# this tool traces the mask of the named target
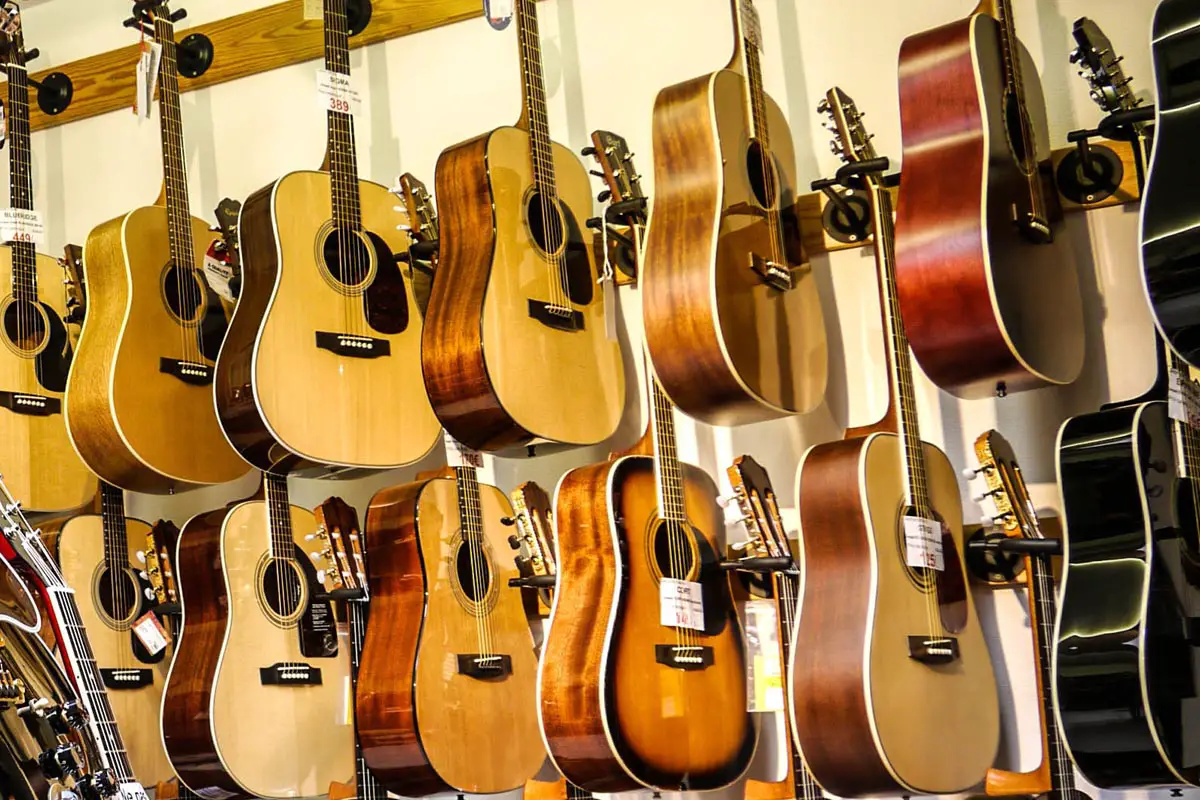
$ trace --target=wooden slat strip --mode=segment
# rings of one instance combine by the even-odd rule
[[[303,0],[288,0],[274,5],[178,31],[180,38],[201,31],[214,42],[214,62],[206,73],[195,80],[181,79],[182,93],[317,58],[323,54],[322,21],[303,19]],[[34,103],[31,109],[31,129],[36,131],[81,120],[120,109],[132,109],[136,85],[135,70],[139,46],[135,44],[47,69],[33,75],[39,80],[51,72],[65,72],[74,82],[74,100],[68,109],[56,116],[45,115]],[[482,15],[482,0],[373,0],[373,15],[368,27],[351,41],[351,47],[361,47]],[[136,31],[130,30],[130,40],[136,39]],[[121,24],[115,15],[112,24]]]

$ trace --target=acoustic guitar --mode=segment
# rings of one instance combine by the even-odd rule
[[[432,288],[422,352],[426,387],[442,426],[457,440],[476,450],[492,451],[539,443],[573,446],[600,443],[615,431],[624,407],[624,375],[618,342],[606,335],[604,293],[600,291],[590,235],[580,221],[591,217],[592,200],[586,171],[574,154],[550,138],[535,0],[516,0],[514,7],[519,40],[524,109],[516,126],[499,128],[443,151],[434,174],[441,232],[438,276]]]
[[[653,121],[655,196],[649,223],[641,282],[646,346],[662,388],[680,411],[713,425],[736,425],[812,410],[821,402],[827,382],[828,358],[823,318],[815,281],[801,249],[798,218],[794,209],[797,182],[793,138],[781,109],[763,88],[761,63],[762,31],[753,0],[731,0],[734,37],[733,57],[724,69],[666,88],[656,98]]]
[[[96,493],[96,479],[71,448],[63,413],[63,396],[74,350],[65,320],[68,312],[61,271],[55,259],[37,253],[32,233],[25,227],[15,229],[10,240],[0,248],[0,280],[11,290],[0,304],[0,326],[6,347],[0,349],[0,466],[30,511],[49,512],[78,508]],[[34,210],[30,138],[27,57],[19,7],[8,1],[0,7],[0,54],[7,80],[7,138],[10,166],[10,205],[15,212]]]
[[[897,294],[890,195],[880,176],[888,162],[877,158],[853,101],[836,87],[828,92],[818,109],[831,117],[845,166],[839,174],[858,173],[869,195],[881,302],[890,403],[882,422],[847,431],[844,440],[811,447],[802,458],[796,479],[802,551],[800,613],[792,640],[789,680],[794,734],[810,770],[826,792],[842,797],[892,793],[953,794],[979,784],[996,757],[999,741],[999,708],[995,678],[962,563],[962,510],[956,475],[945,453],[920,438],[908,345]]]
[[[225,483],[245,474],[247,467],[227,443],[218,424],[212,401],[213,365],[225,334],[226,316],[217,296],[206,286],[202,259],[214,236],[205,222],[190,215],[173,20],[166,2],[137,4],[133,23],[162,47],[158,83],[165,203],[139,208],[94,228],[84,245],[84,265],[90,304],[67,385],[66,420],[73,445],[90,470],[109,483],[131,491],[165,493],[197,484]]]
[[[443,792],[494,793],[518,789],[540,769],[546,757],[537,729],[536,657],[519,593],[507,584],[518,572],[499,556],[508,551],[506,519],[513,513],[505,495],[495,487],[479,483],[474,466],[456,466],[451,477],[437,477],[382,490],[373,497],[367,513],[366,532],[372,624],[368,627],[358,679],[357,726],[366,764],[389,791],[411,798]]]
[[[1075,264],[1068,241],[1054,236],[1060,215],[1053,194],[1044,188],[1040,164],[1049,157],[1045,104],[1033,61],[1016,34],[1012,0],[982,0],[970,17],[904,39],[899,60],[903,169],[896,223],[896,267],[898,296],[914,355],[925,373],[941,388],[960,397],[976,398],[1071,382],[1081,373],[1084,357],[1083,313]]]
[[[407,254],[413,290],[417,303],[423,314],[427,312],[431,294],[433,276],[437,268],[440,233],[439,218],[433,203],[433,197],[424,184],[410,173],[405,173],[399,177],[400,195],[411,224],[410,232],[412,243]]]
[[[52,552],[68,585],[75,589],[81,621],[88,633],[100,675],[108,691],[114,717],[125,733],[129,759],[138,780],[156,784],[174,777],[157,728],[146,721],[158,718],[166,675],[174,648],[170,635],[161,630],[156,617],[144,615],[159,603],[150,582],[151,570],[156,578],[162,573],[155,554],[153,563],[140,564],[139,554],[149,562],[150,555],[141,551],[152,528],[146,522],[126,517],[123,490],[101,482],[101,514],[86,513],[69,519],[57,534]]]
[[[246,798],[313,798],[325,795],[332,781],[350,780],[354,771],[353,720],[346,689],[350,680],[350,658],[339,637],[333,611],[309,558],[299,552],[305,541],[321,541],[324,534],[309,511],[290,505],[284,476],[265,475],[263,496],[189,519],[180,535],[176,560],[185,630],[167,679],[162,708],[162,734],[167,753],[180,779],[199,796],[222,794]],[[271,720],[271,735],[264,735],[263,720]]]
[[[242,295],[217,367],[216,404],[225,431],[236,450],[258,469],[283,473],[300,470],[320,473],[388,469],[415,462],[429,452],[438,440],[439,427],[422,386],[420,357],[422,317],[410,284],[392,255],[409,249],[408,221],[386,187],[358,178],[353,104],[334,93],[327,111],[328,171],[294,171],[251,195],[242,206],[239,228],[243,274]],[[331,85],[350,81],[349,36],[367,22],[348,18],[347,0],[324,0],[324,76]]]

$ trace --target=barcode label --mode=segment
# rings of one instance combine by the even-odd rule
[[[666,627],[674,627],[701,631],[705,629],[703,608],[702,587],[700,583],[663,577],[660,583],[660,624]]]
[[[942,526],[940,521],[910,516],[903,517],[906,551],[906,564],[911,567],[921,567],[940,571],[944,570],[944,557],[942,541]]]

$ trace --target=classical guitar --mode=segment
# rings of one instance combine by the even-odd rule
[[[508,537],[509,546],[515,551],[514,562],[523,581],[522,596],[535,639],[540,642],[542,638],[541,626],[533,623],[549,617],[557,573],[552,541],[553,531],[552,499],[538,483],[530,481],[521,484],[509,494],[514,514],[510,519],[515,532]]]
[[[433,197],[424,184],[410,173],[405,173],[399,177],[399,193],[411,224],[410,232],[412,243],[407,253],[413,290],[417,303],[423,314],[427,312],[432,288],[432,279],[437,267],[440,232],[439,219],[433,203]]]
[[[776,495],[766,470],[750,456],[742,455],[726,470],[751,544],[749,560],[763,559],[775,563],[769,573],[769,581],[776,610],[777,635],[781,665],[789,664],[800,593],[799,571],[793,556],[788,536],[780,514]],[[746,800],[780,796],[794,800],[824,800],[824,793],[805,765],[792,734],[791,699],[786,687],[783,693],[784,733],[787,738],[786,761],[786,779],[780,788],[787,790],[782,794],[769,792],[770,785],[748,780],[745,795]]]
[[[974,398],[1072,382],[1082,370],[1084,355],[1083,315],[1076,268],[1068,241],[1054,237],[1059,214],[1053,193],[1044,190],[1040,165],[1049,156],[1045,104],[1034,64],[1016,34],[1012,0],[982,0],[970,17],[904,39],[899,60],[903,169],[896,222],[896,275],[898,295],[913,352],[924,372],[941,388],[961,397]]]
[[[550,139],[535,0],[515,0],[515,16],[520,48],[524,109],[516,126],[499,128],[443,151],[434,174],[441,233],[438,273],[432,291],[422,351],[426,386],[439,419],[453,438],[477,450],[498,450],[540,442],[584,446],[605,440],[616,430],[624,405],[624,375],[618,343],[605,333],[606,300],[598,285],[590,233],[581,222],[591,216],[592,200],[586,171],[574,153]]]
[[[176,560],[185,627],[164,691],[161,731],[168,755],[183,783],[202,796],[222,793],[245,798],[310,798],[325,795],[332,781],[346,781],[354,775],[353,719],[346,690],[350,677],[350,657],[340,640],[333,612],[309,558],[299,550],[310,537],[319,541],[321,534],[312,513],[290,504],[284,476],[264,475],[264,496],[191,518],[181,531]],[[270,736],[264,734],[263,720],[271,720]]]
[[[20,227],[0,250],[0,281],[9,287],[9,294],[0,305],[0,324],[6,347],[0,349],[0,467],[12,482],[14,492],[24,498],[29,510],[48,512],[79,508],[96,492],[95,478],[71,448],[63,413],[63,401],[73,350],[66,322],[67,309],[61,271],[55,259],[37,253],[29,230]],[[8,83],[7,130],[10,166],[10,202],[14,213],[34,211],[29,119],[29,92],[24,39],[19,8],[9,0],[0,5],[0,57]]]
[[[196,484],[222,483],[238,478],[248,469],[225,440],[213,409],[212,390],[214,363],[226,329],[225,311],[203,278],[203,257],[214,235],[203,220],[190,216],[173,19],[166,2],[143,2],[136,4],[133,24],[162,47],[158,84],[165,203],[139,208],[95,228],[85,241],[84,260],[90,303],[67,386],[66,419],[73,445],[88,467],[103,480],[131,491],[164,493]]]
[[[18,593],[13,588],[20,579],[14,571],[14,565],[24,573],[30,584],[40,595],[42,605],[46,610],[46,623],[53,627],[60,659],[78,694],[78,707],[62,708],[69,724],[80,729],[90,743],[88,769],[92,774],[82,796],[118,797],[122,800],[148,800],[145,790],[134,775],[123,737],[110,704],[105,681],[91,647],[73,589],[66,583],[58,566],[45,546],[40,532],[32,528],[6,485],[0,480],[0,557],[7,563],[2,583],[5,595],[16,595],[16,602],[3,602],[7,616],[19,608],[21,628],[35,630],[37,624],[29,625],[28,592]],[[31,648],[41,644],[30,640]]]
[[[408,250],[407,218],[396,210],[395,199],[386,187],[358,178],[353,107],[335,95],[327,112],[328,171],[293,171],[248,197],[241,211],[239,230],[243,275],[242,295],[217,367],[216,401],[223,427],[238,452],[259,469],[280,472],[308,470],[388,469],[417,461],[438,442],[439,428],[420,379],[422,314],[393,254]],[[324,71],[330,85],[350,81],[349,35],[366,21],[348,18],[347,0],[324,0]]]
[[[877,157],[853,101],[836,87],[828,92],[818,109],[831,117],[845,165],[839,173],[841,181],[865,184],[870,204],[881,303],[890,401],[884,419],[871,426],[848,430],[843,441],[817,445],[805,452],[796,476],[802,552],[800,614],[792,640],[790,679],[794,732],[809,768],[824,790],[841,797],[891,793],[952,794],[979,784],[996,756],[999,740],[999,708],[995,678],[962,563],[962,510],[956,475],[945,453],[920,438],[908,345],[897,297],[890,195],[880,176],[888,161]]]
[[[734,37],[733,57],[724,69],[666,88],[656,98],[653,121],[655,200],[649,224],[641,281],[646,344],[662,388],[681,411],[714,425],[737,425],[812,410],[821,402],[827,381],[828,361],[824,324],[816,286],[800,244],[798,219],[795,213],[796,163],[792,136],[784,114],[763,87],[760,59],[762,32],[753,0],[731,0]]]
[[[108,691],[112,714],[125,733],[129,760],[138,779],[149,784],[169,780],[173,775],[157,727],[146,722],[157,718],[173,647],[169,635],[158,629],[158,620],[145,614],[158,603],[148,577],[142,578],[138,573],[151,569],[161,572],[157,562],[141,566],[138,555],[152,529],[146,522],[126,517],[123,490],[102,481],[101,486],[101,512],[78,515],[65,522],[54,539],[53,553],[66,583],[77,591],[79,616],[88,633],[99,673]]]
[[[539,666],[542,732],[553,762],[570,783],[589,791],[614,792],[644,788],[701,791],[729,785],[746,770],[756,743],[756,729],[747,712],[744,645],[728,579],[716,566],[721,557],[723,526],[713,481],[704,471],[678,461],[672,406],[646,364],[650,419],[645,434],[635,447],[603,463],[572,470],[561,479],[554,498],[554,547],[558,574],[550,623]],[[645,202],[631,160],[620,138],[599,131],[593,139],[613,207],[633,208],[624,216],[634,237],[630,251],[639,254]]]
[[[1155,141],[1142,198],[1140,225],[1141,259],[1147,293],[1156,324],[1173,349],[1192,365],[1200,365],[1200,326],[1196,317],[1200,304],[1200,284],[1192,273],[1197,245],[1200,240],[1200,215],[1192,189],[1198,173],[1190,148],[1200,133],[1200,107],[1196,103],[1195,71],[1200,67],[1200,48],[1196,47],[1200,30],[1200,9],[1186,0],[1163,0],[1156,8],[1152,29],[1151,50],[1157,101],[1154,129]]]
[[[452,477],[439,477],[384,489],[373,496],[366,518],[366,550],[370,557],[369,582],[372,622],[368,629],[358,678],[357,724],[366,764],[389,791],[411,798],[443,792],[495,793],[519,788],[541,768],[546,754],[538,734],[535,690],[536,660],[519,593],[507,584],[518,572],[500,556],[508,551],[506,519],[513,513],[505,494],[493,486],[479,483],[475,467],[457,466]]]

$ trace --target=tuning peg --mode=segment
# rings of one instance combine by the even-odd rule
[[[1001,490],[997,489],[992,490],[976,494],[972,496],[973,502],[979,503],[989,497],[994,496],[999,494]]]
[[[716,501],[721,508],[726,508],[737,501],[740,496],[736,492],[729,494],[721,494],[716,497]]]
[[[607,203],[611,199],[612,195],[612,191],[611,190],[602,190],[597,196],[598,202],[603,203]]]
[[[833,154],[840,156],[844,153],[844,148],[840,140],[832,140],[830,143],[830,148]]]
[[[175,23],[181,21],[187,17],[187,11],[184,9],[179,9],[171,13],[169,17],[171,22]]]
[[[154,590],[148,587],[143,588],[143,593],[148,600],[155,600],[156,596]]]
[[[990,465],[985,465],[978,468],[974,468],[966,467],[961,470],[961,475],[968,480],[974,479],[978,474],[991,472],[992,468]]]
[[[146,555],[144,551],[138,550],[135,554],[136,559],[141,563],[146,563]]]
[[[1083,56],[1082,49],[1077,47],[1069,55],[1069,63],[1074,64],[1081,60]]]
[[[822,98],[819,102],[817,106],[817,112],[823,114],[827,114],[830,110],[830,106],[829,102],[827,98]]]
[[[500,523],[508,527],[513,527],[516,523],[516,518],[509,516],[505,516],[500,519]]]
[[[507,537],[508,544],[513,550],[517,550],[520,548],[522,540],[518,535],[514,534]]]
[[[144,580],[148,580],[149,576],[146,570],[142,570],[138,572],[139,577]]]
[[[24,55],[24,61],[27,63],[31,61],[35,60],[40,57],[40,50],[37,48],[33,48],[33,49],[26,51]]]
[[[316,576],[319,583],[324,583],[326,578],[326,570],[322,569],[318,569],[316,572]]]
[[[589,170],[589,174],[593,176],[601,178],[607,177],[603,171],[595,170]]]
[[[581,154],[586,157],[594,156],[597,152],[596,148],[592,146],[586,146],[581,150]]]

